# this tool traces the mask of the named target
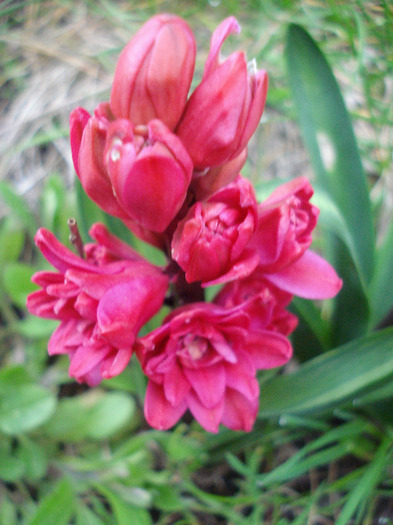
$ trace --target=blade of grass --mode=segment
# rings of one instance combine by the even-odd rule
[[[392,453],[392,445],[390,437],[386,437],[382,442],[372,461],[371,461],[364,474],[352,490],[342,511],[335,525],[346,525],[359,508],[364,505],[371,495],[373,490],[380,480],[386,467],[389,463]]]

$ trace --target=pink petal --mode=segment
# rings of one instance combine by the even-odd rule
[[[204,70],[203,74],[203,78],[211,74],[218,66],[220,62],[220,51],[223,44],[229,35],[236,33],[240,33],[241,28],[237,21],[235,17],[231,16],[222,21],[213,33],[211,40],[211,45],[208,57],[206,61]]]
[[[245,249],[242,255],[233,265],[230,270],[219,278],[202,283],[203,288],[232,281],[236,279],[240,279],[246,277],[252,273],[256,268],[259,262],[259,255],[253,251]]]
[[[200,401],[196,395],[192,390],[187,397],[187,400],[189,408],[195,418],[200,424],[204,429],[210,432],[217,433],[219,424],[221,420],[224,407],[224,398],[221,399],[219,403],[215,406],[211,408],[206,408]]]
[[[83,133],[89,119],[90,119],[90,115],[87,111],[80,107],[74,109],[70,115],[70,137],[72,157],[73,162],[75,170],[79,177],[79,154]]]
[[[92,271],[93,266],[72,252],[56,239],[56,237],[49,231],[43,228],[40,228],[35,235],[35,242],[45,258],[56,268],[61,272],[65,273],[67,269],[72,268],[83,269],[87,271]]]
[[[239,363],[235,365],[226,365],[225,369],[226,373],[226,385],[231,388],[237,391],[247,398],[248,400],[252,400],[258,397],[259,393],[259,386],[258,382],[255,377],[249,374],[253,372],[252,368],[247,372]]]
[[[292,356],[292,347],[289,340],[283,335],[276,332],[265,330],[256,330],[248,333],[244,347],[244,351],[252,360],[256,369],[267,369],[281,366],[287,363]]]
[[[154,428],[161,430],[166,430],[173,426],[182,416],[187,409],[187,405],[185,401],[174,407],[165,397],[163,387],[150,380],[147,385],[144,407],[144,412],[147,422]]]
[[[225,391],[225,372],[222,364],[218,362],[218,364],[198,369],[184,368],[183,370],[185,376],[190,383],[194,391],[203,405],[207,408],[212,408],[219,403],[223,396]]]
[[[71,358],[71,363],[69,369],[69,375],[78,379],[82,377],[91,371],[105,359],[112,350],[109,345],[103,345],[97,346],[93,344],[91,345],[87,344],[86,346],[80,346],[76,351]]]
[[[182,403],[190,390],[190,383],[186,380],[182,371],[175,361],[173,365],[169,371],[164,375],[164,390],[166,399],[173,405],[178,405]]]
[[[282,270],[271,274],[266,273],[264,277],[269,281],[278,287],[295,295],[308,299],[325,299],[334,297],[342,287],[342,281],[337,275],[333,267],[324,259],[310,250],[307,250],[302,257]]]
[[[129,362],[132,354],[132,348],[126,348],[124,349],[119,349],[115,354],[110,356],[110,358],[105,360],[100,370],[103,378],[108,379],[118,375],[123,371]]]
[[[251,431],[257,415],[258,407],[258,396],[252,400],[249,400],[240,393],[238,391],[228,388],[226,394],[224,408],[221,420],[222,424],[233,430],[242,430],[247,432]]]
[[[89,235],[101,246],[106,248],[117,256],[121,259],[139,261],[144,261],[143,257],[130,246],[126,243],[117,237],[110,233],[104,224],[96,223],[92,225],[89,231]]]

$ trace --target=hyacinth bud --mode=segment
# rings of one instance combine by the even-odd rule
[[[257,205],[253,188],[249,181],[239,176],[236,180],[210,197],[206,202],[198,202],[192,206],[184,219],[179,222],[172,241],[172,257],[185,272],[187,282],[202,281],[204,286],[227,281],[250,274],[258,264],[258,256],[252,251],[245,250],[246,246],[254,231],[257,223]]]
[[[75,170],[85,191],[90,198],[107,213],[122,219],[128,219],[127,214],[121,207],[114,196],[111,183],[104,162],[104,155],[107,133],[111,118],[113,118],[110,113],[108,104],[100,104],[96,109],[93,116],[82,108],[77,108],[73,110],[70,116],[70,139],[73,159]]]
[[[110,99],[111,108],[116,118],[123,118],[130,119],[135,125],[146,124],[151,120],[157,118],[161,120],[173,131],[180,118],[184,108],[191,83],[195,64],[196,46],[192,31],[183,19],[173,15],[161,14],[150,19],[136,34],[123,50],[119,58],[116,69]]]
[[[192,163],[180,140],[159,120],[153,120],[146,126],[133,127],[129,121],[123,119],[112,122],[108,130],[105,157],[107,168],[114,192],[120,205],[127,213],[128,217],[145,228],[157,232],[164,232],[183,204],[192,175]]]
[[[193,166],[190,158],[179,138],[175,135],[159,120],[153,120],[146,125],[134,126],[128,119],[114,119],[108,104],[100,104],[92,117],[83,108],[78,108],[71,113],[70,120],[72,153],[76,172],[87,195],[106,212],[121,219],[139,236],[160,247],[160,239],[154,237],[154,232],[163,232],[180,209],[184,201],[191,178]]]
[[[234,17],[229,17],[220,24],[213,34],[211,44],[210,52],[206,62],[202,80],[190,97],[176,132],[180,136],[192,159],[195,167],[202,168],[219,165],[238,156],[246,146],[260,120],[264,107],[266,98],[268,81],[266,72],[256,70],[255,63],[251,62],[251,68],[247,65],[244,54],[236,51],[221,63],[219,59],[221,46],[229,35],[240,31],[240,27]]]

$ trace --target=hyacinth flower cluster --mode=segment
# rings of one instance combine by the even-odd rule
[[[88,197],[107,213],[120,219],[136,236],[162,250],[168,263],[161,267],[155,266],[100,224],[92,225],[90,234],[94,242],[79,247],[79,254],[61,244],[48,230],[39,229],[35,243],[55,270],[36,273],[32,280],[41,288],[29,296],[27,306],[32,314],[61,321],[49,342],[49,355],[68,354],[70,361],[69,374],[80,382],[95,385],[122,372],[134,354],[148,380],[144,411],[149,424],[158,429],[170,429],[188,410],[207,431],[217,432],[220,424],[235,430],[250,431],[257,416],[259,393],[257,371],[285,365],[293,354],[288,336],[297,326],[297,318],[286,309],[294,295],[314,300],[336,296],[342,283],[329,263],[310,249],[319,211],[310,201],[314,190],[304,176],[279,186],[265,201],[258,203],[252,183],[240,174],[247,156],[247,145],[261,118],[267,94],[267,74],[238,51],[223,59],[220,50],[227,37],[241,29],[233,16],[223,21],[214,32],[200,83],[191,91],[196,55],[194,34],[183,19],[167,14],[153,17],[135,35],[121,53],[116,68],[109,102],[100,103],[92,115],[82,108],[75,109],[70,116],[71,151],[76,172]],[[172,309],[159,327],[140,337],[140,329],[166,304]],[[221,284],[212,302],[205,301],[205,288]]]

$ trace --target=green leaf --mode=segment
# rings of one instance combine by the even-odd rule
[[[60,400],[56,411],[52,418],[46,424],[43,431],[53,437],[66,441],[79,441],[87,438],[100,440],[111,436],[131,422],[135,409],[135,402],[129,395],[119,392],[108,392],[104,393],[96,390],[73,398]]]
[[[361,280],[368,283],[373,275],[374,257],[374,241],[371,208],[367,185],[351,123],[336,81],[326,60],[313,40],[302,27],[291,24],[288,30],[286,52],[290,84],[298,111],[299,119],[304,138],[318,182],[323,186],[336,204],[346,223],[356,255],[355,259],[361,272]]]
[[[29,431],[39,426],[49,418],[55,410],[56,402],[55,396],[48,390],[38,385],[32,384],[18,384],[11,388],[7,382],[0,382],[0,431],[12,435],[17,435],[21,433]]]
[[[295,413],[322,412],[340,404],[362,391],[378,382],[383,380],[393,373],[393,327],[383,331],[375,333],[349,343],[315,358],[305,363],[294,373],[274,378],[261,385],[260,392],[260,413],[261,417],[276,416],[288,413]]]
[[[19,220],[23,226],[29,233],[33,238],[36,232],[37,228],[35,219],[28,209],[27,205],[23,198],[18,195],[11,186],[11,185],[1,180],[0,185],[0,198],[7,204],[11,211]]]
[[[16,261],[20,255],[24,245],[25,235],[21,228],[16,225],[14,219],[8,216],[1,225],[0,232],[0,267],[8,263]]]
[[[86,506],[80,503],[76,507],[76,525],[105,525],[103,521]]]
[[[27,522],[27,525],[67,525],[74,510],[74,495],[72,486],[69,480],[64,478],[57,483],[52,492],[43,498],[33,517]]]
[[[390,462],[392,453],[391,446],[391,437],[386,437],[380,446],[373,459],[367,467],[366,471],[352,490],[347,499],[346,503],[341,512],[336,522],[336,525],[345,525],[350,523],[350,518],[352,517],[359,507],[363,506],[370,496],[371,496],[374,489],[379,482],[387,466]]]
[[[130,525],[131,522],[139,525],[150,525],[153,523],[149,512],[145,509],[130,503],[128,503],[113,490],[103,485],[97,485],[97,489],[105,496],[113,510],[117,525]],[[132,490],[131,486],[130,490]]]
[[[0,450],[0,479],[9,482],[14,482],[22,478],[24,474],[24,465],[22,460],[9,452],[5,452],[4,450]]]
[[[14,303],[18,306],[23,309],[25,308],[27,295],[33,291],[37,290],[37,286],[31,282],[31,278],[35,270],[29,265],[21,263],[12,263],[14,264],[9,264],[5,267],[3,276],[4,282],[4,288]]]
[[[0,525],[17,525],[17,510],[15,504],[6,497],[4,495],[1,499],[0,512]]]
[[[373,326],[382,321],[393,307],[393,281],[392,277],[393,259],[393,218],[390,226],[381,246],[376,255],[376,265],[374,277],[370,287],[370,297],[372,308],[372,317],[371,322]]]
[[[21,437],[18,448],[18,456],[22,461],[24,465],[25,475],[29,480],[37,480],[43,477],[46,473],[48,462],[47,456],[43,448],[37,443],[36,443],[25,436]]]

